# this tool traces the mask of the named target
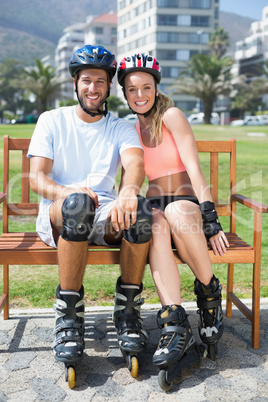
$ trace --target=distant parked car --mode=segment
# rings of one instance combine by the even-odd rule
[[[31,124],[36,123],[38,119],[38,115],[26,115],[28,116],[24,116],[17,119],[13,119],[11,120],[11,124]]]
[[[192,114],[188,117],[188,120],[191,125],[202,124],[204,123],[204,113],[200,112],[202,113]],[[218,113],[213,112],[211,116],[211,124],[217,125],[220,124],[220,118],[218,114]]]
[[[266,123],[264,119],[263,120],[261,116],[247,116],[243,119],[239,120],[235,120],[231,122],[231,126],[233,127],[246,126],[252,126],[265,125]]]
[[[259,118],[257,119],[263,120],[265,125],[268,125],[268,115],[260,115],[255,117]]]
[[[138,120],[138,119],[137,115],[131,114],[129,114],[125,116],[124,119],[135,125]]]

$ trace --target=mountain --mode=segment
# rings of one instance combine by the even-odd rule
[[[230,46],[228,49],[228,55],[232,56],[235,49],[235,42],[242,40],[249,35],[250,24],[256,20],[249,18],[226,12],[220,12],[219,25],[224,28],[225,31],[229,32],[229,38]]]
[[[12,0],[8,2],[5,0],[0,0],[0,62],[8,58],[15,58],[20,60],[24,60],[27,64],[33,64],[35,58],[41,58],[49,55],[54,57],[55,48],[59,39],[63,34],[64,28],[75,23],[81,22],[85,22],[88,15],[99,15],[111,11],[116,11],[117,7],[117,0],[81,0],[77,4],[72,0]],[[243,17],[230,13],[220,12],[220,25],[230,34],[230,52],[234,51],[234,43],[248,35],[250,24],[255,20]]]
[[[0,0],[0,62],[8,58],[14,58],[25,61],[28,63],[33,63],[35,58],[41,58],[47,55],[54,57],[55,48],[59,39],[63,34],[64,28],[75,23],[81,22],[85,22],[88,15],[99,15],[111,11],[116,11],[117,0],[79,0],[79,3],[69,0],[12,0],[8,2],[4,0]]]

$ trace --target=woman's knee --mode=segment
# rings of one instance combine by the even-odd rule
[[[177,233],[191,230],[200,231],[200,229],[202,222],[199,206],[189,201],[178,201],[173,203],[172,203],[167,206],[164,212],[165,217],[169,224],[173,232],[176,231]]]

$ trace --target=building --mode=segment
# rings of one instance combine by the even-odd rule
[[[85,44],[97,45],[101,45],[103,46],[116,56],[117,52],[117,14],[111,11],[111,12],[95,17],[95,18],[91,16],[87,17],[85,31]],[[116,84],[112,82],[111,91],[112,96],[117,94]]]
[[[233,74],[236,76],[243,74],[247,76],[248,81],[253,80],[257,77],[262,75],[262,70],[263,62],[268,61],[268,6],[263,8],[262,16],[262,20],[253,22],[250,29],[249,36],[244,39],[244,40],[236,42],[235,59],[235,63],[232,70]],[[268,95],[264,95],[262,98],[263,103],[266,105],[266,110],[268,107]]]
[[[149,53],[158,59],[162,68],[162,78],[160,89],[167,93],[169,85],[173,84],[179,73],[186,68],[187,63],[194,54],[199,53],[206,53],[209,51],[208,44],[210,35],[218,25],[219,21],[219,0],[118,0],[117,4],[118,12],[118,45],[117,49],[119,62],[125,56],[134,53]],[[196,107],[197,101],[194,97],[187,95],[176,95],[172,96],[176,106],[185,111],[191,111]]]
[[[243,40],[236,43],[235,57],[236,65],[236,70],[237,74],[245,74],[252,77],[257,76],[261,74],[261,67],[264,61],[268,59],[268,5],[263,10],[262,16],[263,16],[262,20],[253,22],[250,29],[249,36]]]
[[[57,74],[61,79],[62,81],[60,98],[63,100],[74,99],[74,89],[72,80],[70,76],[69,69],[69,61],[74,51],[84,45],[85,31],[85,23],[78,23],[67,27],[64,31],[64,35],[60,38],[57,46],[55,52],[55,63]]]
[[[59,40],[55,53],[55,63],[58,75],[60,76],[63,81],[61,88],[61,94],[60,98],[63,100],[73,99],[75,98],[73,82],[70,76],[69,69],[69,61],[74,51],[86,44],[97,45],[101,45],[105,47],[113,53],[116,54],[117,39],[117,14],[112,12],[95,17],[91,15],[87,17],[85,22],[72,25],[68,27],[64,30],[64,35]],[[114,84],[114,88],[110,89],[112,94],[116,95],[116,87]]]

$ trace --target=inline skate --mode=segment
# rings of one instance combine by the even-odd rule
[[[130,284],[121,283],[121,278],[118,278],[114,305],[113,320],[116,328],[119,345],[121,351],[128,364],[128,368],[133,378],[136,378],[138,374],[138,354],[146,348],[148,334],[142,328],[142,323],[143,321],[140,315],[140,309],[144,301],[141,297],[141,293],[143,288],[142,283],[141,286]]]
[[[209,285],[207,287],[196,278],[194,285],[194,291],[197,297],[198,314],[200,315],[199,326],[199,334],[201,339],[203,343],[207,345],[208,351],[208,357],[212,360],[216,360],[217,347],[217,343],[221,337],[223,333],[223,317],[221,303],[221,286],[218,279],[213,275]]]
[[[157,349],[153,357],[153,363],[161,368],[158,377],[158,381],[161,388],[167,392],[172,388],[173,384],[178,384],[182,381],[184,377],[191,375],[194,368],[200,367],[202,359],[206,356],[206,350],[204,346],[196,344],[186,313],[183,307],[178,305],[164,305],[157,315],[157,321],[158,325],[162,330]]]
[[[56,313],[56,323],[54,331],[55,339],[52,346],[54,353],[55,359],[65,364],[65,378],[70,388],[75,387],[75,371],[77,362],[82,359],[85,347],[84,338],[84,303],[83,299],[84,293],[84,288],[82,287],[79,292],[71,290],[61,290],[59,285],[56,291],[57,300],[53,306],[53,308]]]

